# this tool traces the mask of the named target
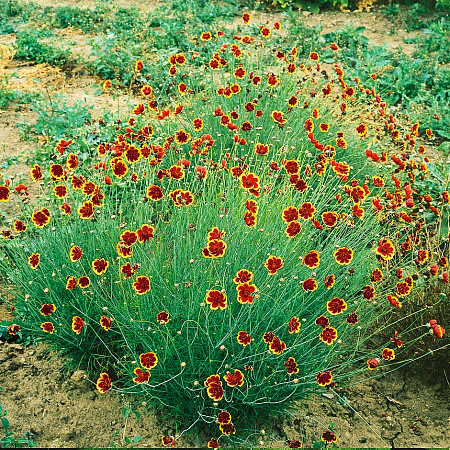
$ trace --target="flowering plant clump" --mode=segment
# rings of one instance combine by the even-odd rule
[[[156,86],[142,86],[143,100],[133,110],[128,122],[94,130],[100,142],[85,161],[77,157],[77,142],[59,146],[56,159],[47,167],[34,166],[29,173],[39,188],[39,198],[29,200],[26,186],[6,179],[0,187],[0,200],[7,205],[11,223],[3,230],[2,268],[14,290],[16,312],[23,320],[20,326],[71,352],[87,366],[99,392],[115,391],[148,395],[151,402],[167,407],[188,429],[194,421],[214,424],[217,436],[244,436],[249,412],[295,400],[307,394],[343,384],[352,373],[398,363],[409,344],[401,329],[401,307],[429,274],[448,284],[447,259],[431,249],[428,238],[436,229],[449,200],[448,191],[437,199],[418,198],[413,183],[427,175],[427,160],[417,143],[419,124],[405,131],[387,111],[381,96],[358,80],[346,80],[343,67],[322,68],[319,52],[312,52],[308,61],[297,61],[297,49],[267,49],[268,37],[282,27],[261,27],[259,36],[228,36],[205,29],[198,37],[198,51],[191,55],[175,54],[169,58],[168,79],[177,86],[177,98],[170,98]],[[375,340],[388,327],[391,316],[397,330],[394,341]],[[200,73],[188,65],[199,58],[204,62]],[[446,330],[436,323],[431,329],[440,338]],[[428,332],[428,328],[416,327],[415,339]],[[163,437],[163,445],[174,445],[176,437]],[[269,67],[262,67],[258,61],[273,58]],[[220,446],[216,437],[209,442],[213,448]],[[135,71],[142,70],[142,62],[137,61]]]

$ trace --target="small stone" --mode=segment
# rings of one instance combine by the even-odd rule
[[[334,398],[334,394],[330,393],[322,393],[322,396],[329,399],[333,399]]]
[[[312,13],[309,11],[303,10],[302,13],[303,16],[306,17],[310,16]]]
[[[74,372],[71,377],[71,380],[76,382],[79,381],[83,380],[86,376],[86,372],[83,370],[78,370]]]

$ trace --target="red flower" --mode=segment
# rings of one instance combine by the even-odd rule
[[[207,243],[207,248],[206,246],[207,254],[203,253],[205,257],[210,258],[216,258],[223,257],[225,253],[227,246],[226,242],[223,241],[219,239],[213,239]]]
[[[370,276],[370,281],[374,283],[382,280],[384,276],[382,271],[378,268],[377,268],[375,269],[374,269]]]
[[[236,430],[234,426],[231,424],[221,424],[220,423],[219,428],[223,434],[228,436],[232,434],[235,434]]]
[[[19,325],[15,324],[12,324],[7,327],[8,333],[9,334],[14,336],[21,332],[21,328]]]
[[[234,387],[239,386],[239,387],[243,386],[244,382],[244,378],[243,373],[239,370],[235,369],[234,374],[231,374],[228,370],[225,376],[223,377],[229,387]]]
[[[227,411],[222,411],[218,413],[217,420],[216,422],[219,424],[223,424],[223,425],[231,423],[231,414]]]
[[[254,298],[251,294],[255,293],[257,289],[258,288],[254,285],[250,285],[247,283],[241,283],[236,286],[237,294],[237,301],[242,304],[249,303],[247,304],[252,304]]]
[[[112,326],[112,322],[113,322],[111,318],[106,316],[101,316],[99,322],[102,328],[106,331],[108,331]]]
[[[244,215],[244,220],[247,226],[250,227],[255,227],[257,222],[257,216],[254,214],[248,211],[246,211]]]
[[[54,180],[61,180],[64,176],[65,174],[63,166],[62,166],[59,164],[54,164],[50,166],[50,174]]]
[[[79,207],[77,211],[81,219],[87,220],[88,219],[92,218],[94,214],[94,205],[92,201],[85,201],[82,206]]]
[[[140,72],[143,68],[143,62],[141,60],[137,60],[135,64],[135,70],[136,72]]]
[[[304,258],[302,262],[302,264],[307,266],[308,268],[313,269],[319,267],[320,263],[320,257],[319,253],[315,250],[311,250]]]
[[[324,283],[327,290],[331,289],[334,285],[336,280],[336,278],[334,274],[329,274],[331,275],[327,275],[324,279]]]
[[[395,248],[391,240],[387,239],[382,239],[379,243],[378,247],[375,251],[376,254],[380,256],[383,260],[387,261],[390,260],[394,257],[395,253]]]
[[[332,297],[334,298],[328,302],[327,305],[327,310],[330,314],[335,315],[341,314],[343,311],[347,310],[347,305],[345,301],[336,297]]]
[[[289,175],[294,175],[299,173],[300,167],[297,161],[293,160],[288,160],[284,162],[284,167],[286,171]]]
[[[67,279],[66,285],[66,289],[69,290],[74,290],[77,285],[77,281],[75,277],[73,276],[69,276]]]
[[[174,449],[175,445],[175,441],[173,437],[171,436],[163,436],[161,437],[162,445],[164,446],[166,446],[171,445]]]
[[[332,432],[328,430],[328,431],[323,432],[321,438],[326,444],[329,444],[337,441],[337,439],[336,435]]]
[[[124,258],[128,258],[132,256],[133,252],[133,250],[132,246],[129,246],[124,243],[126,242],[120,241],[119,241],[116,247],[117,249],[118,255]]]
[[[269,349],[271,352],[277,355],[282,353],[286,348],[286,344],[280,340],[280,338],[276,336],[275,335],[270,343],[269,348]]]
[[[287,372],[289,375],[296,374],[299,372],[298,364],[296,363],[295,358],[291,357],[284,363],[284,364],[287,370]]]
[[[139,102],[133,110],[133,114],[135,115],[139,115],[144,113],[145,109],[144,104]]]
[[[333,377],[331,372],[329,371],[323,371],[325,372],[321,372],[316,375],[316,381],[319,386],[326,386],[331,384],[332,380]]]
[[[153,92],[153,91],[152,87],[148,85],[143,85],[141,89],[141,93],[146,97],[151,95]]]
[[[411,291],[412,287],[405,281],[401,282],[398,282],[396,286],[397,288],[396,295],[400,297],[409,295]]]
[[[290,440],[292,441],[288,441],[288,448],[303,448],[301,441],[297,440]]]
[[[259,177],[255,174],[250,172],[249,173],[241,175],[240,180],[241,180],[241,184],[244,189],[249,190],[253,189],[255,190],[259,190],[259,185],[260,181]]]
[[[128,172],[128,167],[125,161],[120,157],[115,157],[117,158],[113,158],[110,162],[110,166],[112,167],[113,172],[116,177],[120,179],[124,177]]]
[[[310,52],[309,59],[313,61],[318,61],[319,59],[319,54],[317,52],[313,51],[314,52]]]
[[[92,263],[92,269],[96,275],[100,275],[104,274],[107,270],[109,266],[109,262],[103,258],[101,259],[95,259]]]
[[[156,366],[158,362],[158,358],[157,355],[153,352],[146,352],[148,353],[144,353],[140,354],[139,359],[141,366],[146,369],[152,369]]]
[[[283,126],[287,121],[287,119],[283,118],[283,112],[275,110],[271,112],[271,115],[272,119],[281,126]]]
[[[339,265],[349,265],[351,262],[353,258],[354,253],[352,249],[345,247],[336,250],[333,255],[336,261]]]
[[[41,169],[39,165],[34,165],[33,168],[30,169],[30,173],[32,180],[36,182],[40,182],[43,177],[43,175]]]
[[[138,236],[138,240],[141,244],[145,242],[147,242],[152,238],[154,237],[154,231],[155,231],[154,227],[146,224],[143,224],[140,229],[139,228],[136,232]]]
[[[32,253],[28,259],[28,263],[32,269],[37,269],[40,264],[40,254],[38,253]]]
[[[111,379],[110,376],[106,373],[101,373],[96,383],[97,390],[101,393],[105,393],[111,389],[112,385]]]
[[[42,228],[49,224],[51,218],[50,215],[49,211],[45,208],[42,209],[33,213],[31,219],[36,227],[41,228]]]
[[[236,277],[233,280],[235,284],[242,284],[251,282],[253,278],[253,273],[250,271],[245,269],[241,269],[236,273]]]
[[[293,238],[298,235],[301,232],[302,228],[302,224],[297,221],[291,221],[287,226],[285,232],[288,238]]]
[[[237,335],[237,342],[245,347],[246,346],[250,344],[252,339],[251,338],[249,334],[245,331],[239,331]]]
[[[275,337],[274,333],[271,331],[264,333],[263,338],[264,342],[267,343],[271,343]]]
[[[286,208],[285,208],[282,213],[282,218],[284,222],[289,223],[293,221],[297,221],[299,217],[298,210],[294,206],[290,206]]]
[[[45,316],[48,316],[55,312],[55,311],[57,307],[53,304],[43,304],[40,309],[40,313]]]
[[[72,320],[72,329],[75,334],[80,334],[82,330],[85,326],[85,323],[82,318],[78,316],[74,316]]]
[[[354,324],[358,323],[358,314],[355,312],[353,312],[347,316],[347,318],[346,322],[350,324]]]
[[[436,325],[432,327],[432,330],[433,334],[439,338],[442,338],[445,333],[445,329],[443,329],[441,325],[436,324]]]
[[[90,286],[90,281],[89,277],[85,276],[83,276],[78,279],[78,284],[80,288],[84,289]]]
[[[271,30],[268,28],[264,26],[262,27],[261,27],[260,31],[261,35],[265,38],[268,38],[271,34]]]
[[[49,322],[45,322],[40,325],[43,331],[48,333],[53,334],[53,333],[55,329],[53,323]]]
[[[362,294],[365,299],[370,301],[371,300],[375,297],[375,290],[372,286],[368,285],[367,285],[362,288]]]
[[[265,263],[265,266],[269,272],[270,275],[275,275],[279,269],[280,269],[284,266],[284,262],[282,258],[273,256],[269,256]]]
[[[298,104],[298,98],[294,95],[293,95],[289,98],[288,103],[290,107],[296,107]]]
[[[322,221],[327,227],[332,228],[337,224],[339,217],[339,215],[335,212],[325,212],[321,214],[322,220]]]
[[[218,227],[213,227],[208,233],[207,237],[207,241],[217,240],[220,239],[226,235],[226,232],[223,230],[221,231],[220,232]]]
[[[304,125],[305,131],[308,133],[312,134],[314,130],[314,121],[310,118],[309,118],[305,121]]]
[[[158,201],[162,199],[164,196],[163,191],[161,187],[154,185],[150,185],[147,189],[146,197],[154,201]]]
[[[205,300],[206,303],[209,304],[211,309],[214,310],[220,309],[222,310],[226,309],[227,305],[227,299],[226,294],[218,290],[209,290],[206,295]]]
[[[221,447],[218,442],[217,439],[213,438],[211,438],[207,445],[207,448],[221,448]]]
[[[14,229],[17,233],[24,232],[27,230],[27,226],[20,220],[16,220],[14,223]]]
[[[58,185],[53,188],[54,194],[57,198],[61,199],[66,197],[67,195],[67,187],[64,185]]]
[[[322,328],[322,329],[326,328],[329,324],[329,319],[323,315],[316,318],[315,323],[316,325],[320,325]]]
[[[156,320],[162,325],[166,325],[170,320],[169,313],[165,312],[167,311],[162,311],[156,315]]]
[[[138,238],[138,234],[136,232],[128,230],[126,230],[121,234],[120,238],[120,242],[121,240],[125,245],[130,246],[137,242]]]
[[[83,254],[82,249],[78,246],[74,246],[70,249],[69,256],[71,261],[74,262],[79,261],[81,258]]]
[[[242,16],[243,23],[246,25],[248,25],[250,23],[251,19],[251,14],[246,12],[244,12]]]
[[[136,384],[148,383],[150,377],[151,375],[149,370],[148,372],[148,370],[144,372],[143,370],[139,368],[135,368],[134,370],[134,374],[137,376],[133,378],[133,382],[138,383]]]
[[[388,348],[384,348],[382,352],[382,358],[385,360],[390,361],[395,359],[395,354],[394,350]]]
[[[203,41],[208,41],[212,39],[212,35],[211,32],[207,31],[209,32],[202,32],[201,36],[200,34],[200,39]]]
[[[204,383],[207,388],[207,393],[208,397],[212,399],[212,400],[219,401],[223,399],[224,395],[223,386],[222,388],[222,383],[220,380],[220,375],[210,375]]]
[[[144,276],[141,276],[137,277],[135,282],[132,285],[133,289],[135,290],[138,295],[143,295],[150,291],[150,281],[148,277]]]
[[[356,131],[358,135],[362,138],[366,137],[366,136],[368,132],[368,128],[366,124],[364,123],[361,124],[355,128]]]
[[[316,212],[316,208],[309,202],[304,202],[301,207],[298,211],[300,216],[303,220],[308,220],[314,217],[314,213]]]
[[[330,326],[326,326],[322,331],[319,336],[320,340],[328,345],[332,345],[333,343],[337,338],[337,330]]]
[[[367,361],[369,371],[370,370],[374,370],[378,367],[379,363],[380,362],[376,359],[371,359]]]
[[[264,144],[258,143],[256,143],[255,146],[255,153],[259,155],[266,155],[269,151],[269,146]]]
[[[298,317],[294,316],[290,319],[288,326],[289,324],[289,332],[290,334],[299,333],[301,325],[299,320]]]
[[[387,296],[389,303],[390,301],[391,305],[397,308],[402,308],[402,304],[397,297],[390,295]]]

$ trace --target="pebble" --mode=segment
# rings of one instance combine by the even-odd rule
[[[72,374],[71,379],[73,381],[80,381],[85,378],[86,374],[87,373],[83,370],[77,370]]]

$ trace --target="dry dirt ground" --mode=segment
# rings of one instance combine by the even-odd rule
[[[394,372],[381,374],[380,378],[364,380],[329,397],[319,395],[294,405],[289,416],[285,415],[259,425],[256,439],[262,447],[286,447],[286,440],[298,439],[310,448],[332,421],[340,447],[366,448],[376,447],[399,448],[441,448],[449,445],[448,429],[450,424],[450,385],[447,379],[450,374],[450,367],[443,354],[424,358],[419,366],[413,365]],[[161,435],[176,435],[176,431],[156,413],[148,410],[134,398],[134,406],[141,415],[139,422],[133,413],[125,420],[122,411],[131,399],[112,393],[102,395],[97,392],[93,383],[82,377],[83,371],[63,371],[65,359],[54,354],[43,343],[24,347],[19,344],[2,343],[0,347],[0,385],[3,389],[0,402],[7,411],[14,435],[30,432],[41,447],[99,447],[122,446],[125,438],[131,439],[137,436],[142,438],[136,445],[140,447],[159,447]],[[201,432],[183,435],[177,442],[178,447],[204,447],[211,437]],[[0,306],[0,321],[12,317],[5,307]],[[338,400],[345,397],[345,402]]]
[[[338,438],[338,446],[343,447],[439,448],[450,445],[449,429],[450,423],[450,373],[448,350],[444,350],[441,355],[427,356],[419,366],[413,365],[349,387],[344,392],[347,403],[340,401],[335,394],[332,399],[321,396],[297,403],[292,409],[292,416],[278,418],[272,423],[261,424],[257,438],[262,447],[285,447],[287,439],[300,439],[306,447],[312,447],[331,421]],[[124,438],[142,437],[136,447],[160,447],[160,435],[177,434],[161,417],[141,405],[136,407],[142,418],[138,421],[133,413],[125,420],[122,411],[130,400],[113,393],[99,395],[93,384],[76,373],[63,372],[64,360],[42,344],[23,347],[17,344],[0,343],[0,384],[2,388],[0,402],[8,412],[12,432],[16,436],[30,431],[40,447],[115,447],[126,445]],[[11,61],[6,67],[7,73],[16,74],[12,79],[17,85],[41,79],[34,89],[44,89],[50,85],[55,92],[65,93],[71,102],[84,98],[94,106],[93,115],[104,108],[117,106],[111,97],[105,94],[96,97],[92,86],[99,81],[76,69],[71,77],[43,66],[37,67],[24,62]],[[406,32],[397,26],[395,35],[390,33],[393,24],[378,10],[362,13],[344,13],[334,11],[313,15],[305,14],[305,23],[312,26],[321,21],[325,33],[341,28],[348,22],[365,27],[364,33],[374,44],[392,47],[401,46],[405,52],[411,53],[414,47],[403,42]],[[5,177],[20,173],[28,174],[29,167],[24,163],[26,154],[39,144],[20,139],[17,126],[17,122],[32,122],[36,120],[35,114],[28,107],[11,104],[5,111],[0,111],[0,161],[18,155],[20,163],[2,171]],[[176,444],[180,447],[204,447],[211,436],[186,434]],[[85,37],[69,31],[71,40],[78,40],[80,51],[89,53]],[[254,19],[261,22],[268,18],[274,19],[274,14],[255,12]],[[12,320],[12,315],[0,304],[0,320]],[[57,4],[89,6],[92,2],[80,2],[65,0]],[[0,44],[12,43],[12,36],[1,36]],[[130,6],[128,2],[116,0],[115,5]],[[53,1],[39,0],[41,4],[55,5]],[[146,8],[154,7],[155,1],[144,3]],[[130,100],[124,98],[122,108]]]

